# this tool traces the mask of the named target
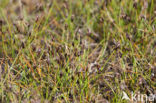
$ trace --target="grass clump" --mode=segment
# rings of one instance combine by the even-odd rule
[[[133,102],[122,99],[122,94],[123,92],[130,96],[131,96],[131,92],[138,93],[138,92],[149,95],[152,94],[156,94],[156,27],[155,29],[156,21],[156,4],[155,0],[85,0],[1,0],[0,3],[0,102],[11,102],[16,103],[20,102],[25,103],[29,102],[33,103],[70,102],[85,102],[120,103]]]

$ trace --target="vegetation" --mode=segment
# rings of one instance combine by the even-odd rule
[[[126,93],[131,98],[131,92],[138,93],[138,92],[149,95],[152,94],[156,94],[156,0],[0,0],[0,102],[3,103],[53,103],[51,102],[58,103],[70,102],[77,103],[124,103],[133,102],[122,99],[122,92]]]

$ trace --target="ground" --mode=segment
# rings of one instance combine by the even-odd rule
[[[134,101],[131,94],[145,94],[149,96],[153,94],[156,95],[156,0],[0,0],[0,103],[66,103],[70,102],[77,103],[130,103]],[[127,95],[131,100],[122,99],[123,95]]]

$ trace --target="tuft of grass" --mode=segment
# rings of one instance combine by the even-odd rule
[[[131,96],[131,92],[146,94],[148,95],[156,93],[156,17],[156,4],[155,0],[76,0],[1,0],[0,3],[0,102],[5,103],[16,103],[20,102],[25,103],[33,103],[70,102],[109,103],[127,103],[133,101],[122,100],[122,93],[125,92],[129,96]]]

